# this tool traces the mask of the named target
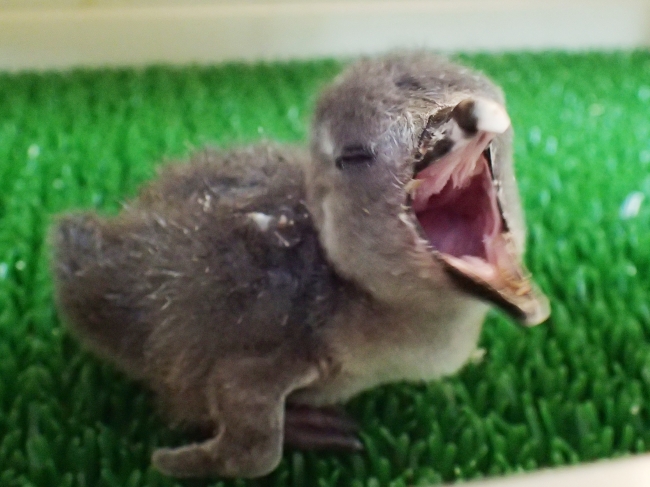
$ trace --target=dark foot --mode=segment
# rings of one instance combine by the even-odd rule
[[[364,448],[357,435],[359,429],[357,424],[345,414],[344,410],[337,408],[321,408],[299,405],[286,405],[285,417],[284,444],[299,449],[310,450],[348,450],[359,451]]]

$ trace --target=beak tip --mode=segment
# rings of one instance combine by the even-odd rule
[[[511,124],[511,121],[504,107],[495,101],[484,98],[476,98],[474,105],[474,116],[476,117],[478,130],[497,134],[501,134],[507,131]]]
[[[543,294],[537,290],[535,290],[534,297],[530,302],[529,306],[526,306],[526,309],[522,309],[523,313],[523,317],[521,321],[522,325],[529,328],[541,324],[549,318],[551,311],[549,299]]]

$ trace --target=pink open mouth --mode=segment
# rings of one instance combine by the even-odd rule
[[[474,292],[495,303],[524,323],[531,325],[543,321],[548,314],[548,304],[544,297],[535,290],[515,248],[500,208],[496,185],[488,159],[490,155],[489,144],[496,134],[479,131],[475,136],[458,141],[449,153],[415,174],[414,179],[410,184],[411,206],[422,232],[437,255],[454,275],[462,277],[465,283],[471,283]]]
[[[502,237],[503,223],[489,166],[484,152],[487,136],[472,142],[463,150],[455,151],[416,174],[415,179],[421,181],[413,196],[412,207],[420,225],[431,245],[457,266],[471,269],[472,273],[486,281],[493,281],[498,278],[499,252],[506,243]]]

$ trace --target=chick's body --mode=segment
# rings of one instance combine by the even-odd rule
[[[234,466],[207,458],[200,448],[189,454],[160,450],[154,458],[160,469],[177,476],[227,475],[232,476],[256,476],[268,472],[280,459],[285,397],[292,391],[329,377],[340,365],[327,343],[326,332],[334,322],[346,327],[350,314],[369,319],[375,314],[365,292],[338,276],[327,262],[305,202],[303,167],[305,151],[261,145],[226,153],[208,150],[197,154],[189,163],[170,166],[115,218],[105,219],[89,214],[62,217],[54,234],[58,303],[71,327],[89,347],[131,375],[146,382],[158,395],[170,420],[214,433],[223,427],[234,434],[224,445],[223,458],[233,460]],[[257,430],[265,432],[258,448],[250,448],[244,437],[254,442]],[[315,402],[306,394],[301,403]],[[239,397],[227,400],[233,389]]]
[[[196,155],[188,164],[171,165],[163,170],[160,179],[145,187],[138,198],[114,219],[101,219],[92,215],[71,215],[62,219],[56,232],[58,293],[61,306],[73,327],[88,344],[129,372],[152,383],[163,400],[171,403],[173,418],[198,423],[210,417],[203,397],[206,377],[218,362],[283,353],[298,360],[311,361],[320,354],[322,327],[350,295],[339,291],[347,285],[332,271],[325,258],[304,201],[304,180],[298,161],[306,155],[302,152],[263,145],[226,153],[207,150]],[[268,369],[268,381],[272,381],[275,370]]]
[[[409,182],[420,173],[426,184],[441,176],[422,171],[414,156],[433,153],[427,164],[458,165],[453,158],[477,144],[479,155],[492,140],[489,171],[480,172],[485,156],[480,157],[470,178],[494,178],[504,189],[491,195],[490,209],[476,221],[495,220],[501,206],[510,226],[492,226],[514,241],[513,265],[517,271],[523,247],[523,225],[511,164],[508,133],[496,137],[489,127],[502,120],[500,92],[484,78],[431,55],[421,54],[359,63],[327,90],[316,110],[311,151],[263,145],[229,152],[203,151],[186,164],[171,165],[114,219],[87,214],[62,217],[53,235],[58,304],[72,328],[87,345],[157,391],[172,420],[209,430],[209,438],[197,444],[156,450],[152,461],[162,471],[175,476],[260,476],[273,470],[280,460],[283,442],[312,447],[358,447],[351,424],[332,411],[313,409],[340,402],[369,387],[397,380],[428,380],[457,371],[474,351],[487,305],[480,293],[466,290],[468,279],[490,299],[523,319],[541,317],[533,291],[511,294],[502,278],[483,281],[485,264],[470,266],[480,258],[455,258],[453,246],[438,251],[417,230],[417,215],[409,210]],[[494,236],[501,260],[509,247]],[[454,108],[459,102],[474,96],[469,107]],[[477,186],[465,181],[458,191]]]

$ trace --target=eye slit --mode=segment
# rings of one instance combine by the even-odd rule
[[[417,79],[412,76],[404,75],[398,79],[394,84],[399,88],[412,91],[419,91],[425,89],[422,85]]]
[[[369,165],[374,162],[375,156],[369,148],[359,145],[351,145],[343,148],[342,152],[335,160],[336,167],[339,169],[344,169],[350,166],[356,166],[364,164]]]

